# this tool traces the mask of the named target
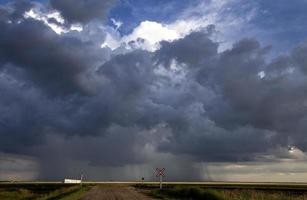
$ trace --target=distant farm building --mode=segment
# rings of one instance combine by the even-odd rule
[[[81,182],[81,180],[68,179],[64,179],[64,183],[71,184],[80,184]]]

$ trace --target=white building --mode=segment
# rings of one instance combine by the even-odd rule
[[[64,183],[75,184],[80,184],[81,182],[81,180],[68,179],[64,179]]]

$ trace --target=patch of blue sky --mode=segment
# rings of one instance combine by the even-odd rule
[[[0,4],[3,4],[1,5],[6,4],[12,2],[12,0],[0,0]],[[47,0],[34,0],[35,2],[39,2],[43,3],[49,1]]]
[[[130,33],[137,26],[143,21],[147,20],[150,21],[155,21],[161,23],[168,23],[174,21],[180,13],[188,7],[194,4],[196,5],[199,1],[197,0],[145,0],[147,1],[141,0],[120,0],[120,3],[110,11],[109,16],[110,19],[113,18],[116,20],[123,22],[123,26],[119,30],[121,34],[125,35]],[[113,21],[109,20],[109,24],[111,25]]]
[[[2,4],[2,5],[7,3],[11,1],[9,0],[0,0],[0,4]]]
[[[251,22],[255,27],[255,32],[257,32],[259,37],[263,38],[266,43],[272,44],[273,48],[280,52],[285,52],[303,42],[307,40],[307,0],[291,0],[293,1],[285,0],[270,1],[266,0],[260,0],[257,2],[258,6],[258,11],[255,17]]]

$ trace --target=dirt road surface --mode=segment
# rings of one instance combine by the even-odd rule
[[[94,187],[86,194],[79,200],[155,200],[139,192],[134,188],[130,186],[124,185],[98,185]]]

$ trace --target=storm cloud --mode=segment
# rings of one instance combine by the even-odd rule
[[[191,169],[195,166],[186,166],[184,159],[192,163],[211,162],[235,162],[255,161],[265,157],[270,152],[276,156],[274,149],[295,145],[303,153],[307,150],[305,137],[307,117],[307,43],[302,43],[287,54],[269,59],[270,47],[261,45],[255,38],[244,38],[234,43],[232,47],[223,51],[219,51],[220,43],[212,39],[215,32],[214,25],[191,33],[177,40],[160,42],[160,48],[153,52],[131,48],[113,50],[100,47],[107,35],[102,29],[97,31],[92,24],[87,25],[82,31],[57,34],[50,27],[38,20],[24,17],[23,13],[35,6],[24,2],[3,6],[0,10],[0,138],[0,152],[32,156],[39,166],[39,177],[52,179],[77,174],[83,169],[91,169],[96,172],[99,167],[123,169],[135,165],[157,165],[162,162],[167,165],[174,161],[182,164],[187,169]],[[70,23],[86,23],[94,19],[103,19],[115,1],[63,1],[51,0],[51,4]],[[184,177],[199,178],[200,174],[187,172]],[[171,177],[175,179],[177,170],[173,165],[174,172]],[[91,38],[85,35],[94,32],[95,37]],[[72,165],[77,166],[75,170],[70,171]]]
[[[60,11],[63,17],[70,23],[86,23],[92,20],[103,20],[105,19],[110,8],[116,4],[117,0],[102,0],[104,1],[98,0],[51,0],[50,3],[52,7]]]

